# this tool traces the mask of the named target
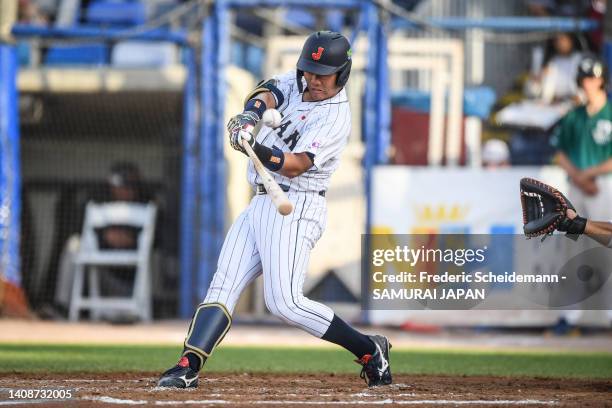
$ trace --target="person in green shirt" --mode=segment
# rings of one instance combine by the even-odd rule
[[[577,82],[586,97],[586,103],[569,112],[563,119],[553,134],[551,141],[557,150],[554,161],[567,172],[570,182],[568,197],[580,215],[591,220],[612,221],[612,106],[607,98],[606,87],[608,80],[608,70],[603,61],[596,56],[585,56],[578,65]],[[571,327],[587,321],[592,323],[596,321],[609,325],[612,320],[612,310],[602,311],[566,310],[559,317]],[[601,236],[602,229],[591,229],[591,233],[597,235],[596,239],[604,245],[608,245]],[[606,225],[599,222],[600,227]],[[591,221],[591,228],[595,224]]]
[[[555,160],[567,173],[570,181],[569,197],[580,214],[592,219],[612,220],[612,106],[607,99],[606,88],[608,72],[602,60],[593,56],[586,56],[581,61],[578,68],[577,81],[586,98],[586,104],[571,111],[565,116],[553,134],[552,143],[557,149]]]

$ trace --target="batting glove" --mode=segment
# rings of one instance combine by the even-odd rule
[[[234,149],[246,154],[241,144],[241,138],[242,140],[241,132],[247,132],[251,137],[247,141],[252,147],[255,143],[255,139],[253,136],[253,130],[259,119],[255,113],[248,111],[246,111],[231,118],[227,125],[229,133],[230,144]]]

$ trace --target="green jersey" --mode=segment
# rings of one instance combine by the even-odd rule
[[[612,157],[612,107],[608,101],[603,108],[593,116],[589,116],[584,105],[569,112],[555,129],[551,142],[557,149],[565,153],[573,164],[581,170],[600,164]]]

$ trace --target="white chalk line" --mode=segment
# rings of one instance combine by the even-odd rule
[[[167,405],[188,404],[218,404],[218,405],[234,403],[234,402],[222,400],[188,400],[186,401],[157,401],[156,400],[155,405]]]
[[[406,400],[387,399],[379,400],[345,400],[323,401],[301,400],[265,400],[243,401],[213,400],[178,400],[156,401],[121,399],[104,396],[99,397],[85,397],[80,399],[95,401],[109,404],[128,405],[141,405],[153,403],[156,405],[173,405],[194,404],[209,405],[213,404],[220,405],[230,404],[247,405],[387,405],[391,404],[402,405],[555,405],[559,402],[552,400],[538,400],[534,399],[516,400]]]
[[[106,396],[100,397],[85,397],[80,399],[112,404],[125,405],[141,405],[153,403],[156,405],[168,405],[191,404],[199,404],[203,405],[208,404],[228,404],[232,402],[224,400],[201,400],[161,401],[134,400],[126,399],[122,399],[114,398]]]
[[[73,382],[96,383],[108,383],[112,382],[121,383],[134,383],[156,381],[156,378],[152,377],[147,378],[135,379],[64,379],[60,380],[38,379],[27,379],[19,380],[24,382],[39,383],[46,383],[58,381],[71,383]],[[0,380],[0,384],[10,383],[14,383],[15,379],[11,378],[12,379],[4,379]]]
[[[21,405],[25,405],[45,403],[58,403],[70,401],[69,399],[33,399],[29,400],[18,400],[0,401],[0,406]]]
[[[99,397],[84,397],[80,399],[100,402],[112,404],[129,405],[143,405],[149,402],[146,400],[141,400],[121,399],[105,396]]]
[[[252,404],[262,404],[283,405],[287,404],[298,405],[360,405],[385,405],[389,404],[408,405],[529,405],[556,405],[557,401],[527,400],[404,400],[384,399],[386,400],[348,401],[253,401]]]

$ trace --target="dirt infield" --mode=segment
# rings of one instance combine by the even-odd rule
[[[56,374],[0,374],[0,406],[23,406],[24,401],[9,400],[9,391],[20,389],[70,389],[74,397],[69,400],[49,400],[33,399],[24,405],[40,407],[122,406],[206,406],[245,407],[250,406],[267,407],[339,406],[348,407],[369,405],[398,406],[412,405],[425,406],[511,406],[612,407],[612,380],[579,380],[528,378],[416,376],[399,375],[394,377],[394,385],[387,387],[369,388],[355,375],[307,374],[302,375],[254,374],[220,374],[208,373],[200,379],[200,388],[188,390],[169,390],[156,388],[157,373],[85,374]]]

